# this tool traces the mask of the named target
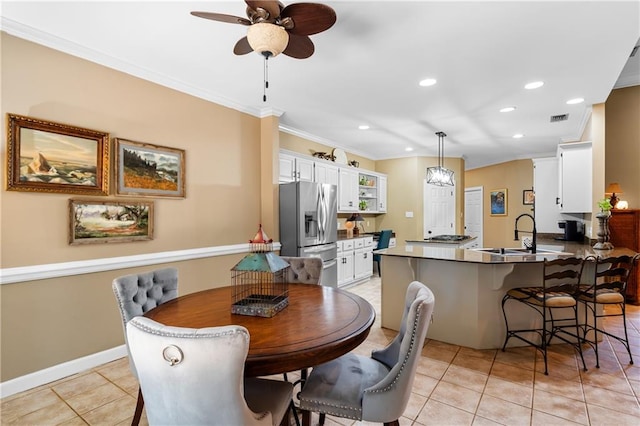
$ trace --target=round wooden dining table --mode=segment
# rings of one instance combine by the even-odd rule
[[[250,336],[250,343],[245,365],[245,376],[264,376],[289,372],[309,368],[336,358],[354,349],[365,340],[375,319],[374,307],[364,299],[348,291],[318,285],[302,284],[289,284],[289,305],[271,318],[235,314],[231,313],[232,287],[219,287],[182,296],[158,306],[143,315],[166,325],[193,328],[199,328],[229,325],[241,325],[248,329]]]

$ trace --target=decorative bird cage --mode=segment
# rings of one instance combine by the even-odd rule
[[[289,294],[288,283],[286,279],[289,263],[280,257],[272,251],[272,244],[273,240],[268,238],[260,226],[259,231],[250,243],[251,252],[232,268],[232,314],[267,317],[272,317],[286,307],[289,302],[288,298]]]

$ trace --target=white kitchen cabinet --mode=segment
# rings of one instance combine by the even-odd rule
[[[338,248],[337,256],[338,266],[338,287],[346,285],[353,281],[354,273],[354,244],[352,239],[337,242]]]
[[[536,225],[538,233],[556,233],[560,232],[558,225],[559,221],[563,220],[562,215],[558,208],[557,204],[559,200],[558,195],[558,173],[559,169],[557,157],[533,158],[533,164],[534,180],[533,187],[535,195],[534,201]]]
[[[369,278],[373,272],[373,236],[356,239],[354,253],[354,280],[356,281]]]
[[[352,169],[346,168],[339,168],[338,199],[338,212],[353,212],[358,210],[358,172]]]
[[[317,161],[315,164],[315,182],[322,183],[330,184],[338,186],[339,182],[338,171],[338,167],[334,165],[330,164],[326,161]]]
[[[559,178],[558,193],[558,207],[562,213],[584,213],[592,211],[592,146],[591,142],[579,142],[558,145],[558,174]]]
[[[338,252],[337,256],[338,264],[338,287],[349,285],[368,279],[373,273],[373,236],[364,237],[342,240],[337,242],[338,246]]]
[[[291,151],[281,150],[279,156],[279,183],[285,183],[297,181],[311,181],[336,185],[338,194],[338,213],[352,213],[359,210],[370,213],[387,213],[387,176],[382,174],[332,162],[324,159],[318,159]],[[360,186],[361,182],[367,183]]]
[[[379,176],[378,181],[378,212],[385,213],[387,210],[387,176]]]
[[[314,161],[287,154],[280,153],[279,158],[279,183],[284,183],[298,181],[314,181]]]

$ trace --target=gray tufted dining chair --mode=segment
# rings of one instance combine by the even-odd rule
[[[419,359],[433,312],[435,300],[432,291],[419,281],[412,281],[407,289],[400,332],[386,348],[373,351],[371,357],[350,353],[313,368],[299,396],[301,410],[320,413],[320,423],[322,426],[326,414],[349,419],[399,426],[399,421],[408,403]]]
[[[237,325],[201,328],[199,329],[167,326],[145,317],[137,317],[128,322],[126,329],[131,353],[146,400],[147,416],[150,425],[242,425],[275,426],[286,422],[292,396],[292,384],[281,381],[244,377],[244,366],[249,347],[250,336],[247,328]]]
[[[290,267],[285,278],[287,282],[293,283],[314,284],[320,284],[323,265],[321,258],[309,257],[291,257],[281,256],[281,258],[289,263]]]
[[[113,280],[112,287],[120,310],[124,333],[125,341],[129,357],[130,366],[134,376],[138,377],[136,369],[132,360],[127,338],[126,327],[127,323],[136,316],[140,316],[159,305],[176,298],[178,294],[178,270],[174,268],[166,268],[139,274],[133,274],[119,277]],[[137,401],[132,424],[137,425],[141,417],[144,401],[141,389],[139,388]]]

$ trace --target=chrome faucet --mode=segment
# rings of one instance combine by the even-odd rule
[[[531,246],[527,246],[525,243],[525,247],[531,251],[531,253],[536,253],[536,246],[537,234],[535,218],[531,214],[525,213],[518,216],[515,221],[515,240],[518,241],[519,239],[518,232],[528,232],[532,233],[532,242]],[[531,218],[533,225],[533,231],[518,231],[518,220],[524,216]]]

